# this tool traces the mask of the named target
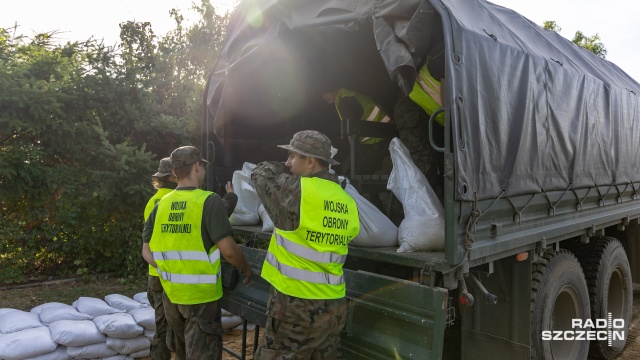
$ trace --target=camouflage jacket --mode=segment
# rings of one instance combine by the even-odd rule
[[[299,176],[291,174],[286,166],[280,162],[263,162],[258,164],[252,173],[251,178],[258,195],[264,206],[275,227],[284,230],[294,230],[299,226],[300,218],[301,182]],[[311,175],[311,177],[316,177],[332,181],[338,183],[338,177],[325,171],[321,171]]]
[[[280,162],[263,162],[258,164],[252,173],[251,177],[257,192],[263,204],[275,227],[284,230],[293,230],[297,228],[300,222],[301,180],[299,176],[290,174],[286,166]],[[302,299],[283,294],[272,287],[267,308],[267,315],[282,321],[309,326],[325,326],[327,320],[319,320],[344,315],[335,315],[346,309],[346,299],[326,300]],[[312,174],[312,176],[332,181],[339,183],[337,176],[324,171]]]

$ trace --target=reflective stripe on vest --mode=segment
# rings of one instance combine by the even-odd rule
[[[262,277],[274,286],[278,291],[291,296],[307,299],[336,299],[344,297],[346,289],[344,282],[342,266],[346,260],[349,242],[358,234],[360,227],[356,202],[336,183],[325,179],[301,177],[300,222],[296,230],[287,231],[276,228],[272,236],[262,270]]]
[[[283,264],[277,261],[276,257],[268,251],[265,258],[265,261],[275,268],[282,274],[290,278],[303,281],[321,284],[339,285],[344,283],[344,277],[325,273],[308,271]]]
[[[219,275],[196,275],[180,274],[176,274],[160,271],[159,276],[164,280],[176,284],[216,284],[218,279]]]
[[[427,114],[430,115],[443,106],[441,91],[441,84],[431,76],[428,70],[428,60],[420,70],[417,77],[412,90],[409,96],[414,102],[424,109]],[[440,125],[444,126],[444,114],[438,114],[435,119]]]
[[[175,190],[161,199],[157,206],[153,233],[149,246],[158,268],[162,285],[167,296],[172,303],[185,305],[194,304],[200,304],[217,300],[222,296],[222,285],[218,279],[220,275],[220,252],[215,244],[207,253],[204,246],[201,227],[203,214],[204,203],[213,193],[197,189],[193,190]]]
[[[346,256],[331,252],[319,252],[286,239],[281,235],[276,233],[275,235],[277,244],[285,248],[288,252],[306,259],[318,263],[331,263],[344,264],[346,260]]]
[[[355,91],[344,88],[340,88],[337,95],[335,103],[336,109],[341,120],[344,120],[339,108],[340,100],[347,97],[354,97],[362,107],[363,111],[361,120],[386,123],[392,120],[391,119],[380,106],[375,103],[372,99]],[[361,143],[370,144],[376,143],[382,140],[381,138],[375,138],[367,137],[359,139]]]
[[[175,189],[168,188],[159,188],[154,196],[150,199],[145,207],[144,214],[144,221],[146,222],[150,214],[155,206],[160,200],[163,197]],[[158,276],[158,273],[155,267],[149,264],[148,267],[148,272],[150,276]]]

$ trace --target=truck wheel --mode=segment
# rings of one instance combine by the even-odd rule
[[[589,295],[584,275],[578,260],[571,252],[562,249],[557,252],[546,252],[543,256],[543,261],[532,264],[531,319],[531,359],[555,360],[562,359],[578,360],[587,358],[589,347],[589,341],[569,340],[543,340],[543,332],[550,331],[554,334],[564,334],[564,331],[572,331],[572,319],[580,319],[585,320],[590,317],[589,302]]]
[[[631,317],[633,300],[631,270],[625,251],[620,241],[612,237],[599,236],[591,239],[590,244],[576,244],[570,248],[578,258],[584,270],[590,296],[591,312],[591,317],[594,322],[598,319],[607,319],[610,312],[612,319],[624,319],[624,329],[612,329],[616,331],[624,331],[623,340],[613,336],[612,346],[608,346],[608,340],[592,340],[590,356],[600,359],[614,359],[624,348],[629,332],[629,325]]]

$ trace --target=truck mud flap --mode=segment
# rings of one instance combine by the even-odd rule
[[[361,271],[345,270],[349,308],[347,324],[343,333],[341,344],[344,358],[349,359],[441,359],[447,311],[448,293],[446,289],[429,287],[418,283]]]

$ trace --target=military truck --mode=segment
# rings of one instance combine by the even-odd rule
[[[349,309],[341,345],[345,359],[557,359],[616,358],[627,342],[633,297],[632,282],[639,282],[640,192],[640,84],[615,65],[596,56],[506,8],[481,0],[363,0],[299,1],[265,0],[241,2],[232,16],[224,44],[205,90],[202,146],[211,163],[205,186],[214,191],[246,162],[286,159],[276,144],[286,144],[298,130],[315,129],[332,138],[341,162],[351,153],[354,166],[360,161],[353,140],[369,131],[387,139],[395,136],[393,127],[360,129],[361,121],[340,121],[334,108],[321,101],[322,86],[338,83],[371,96],[391,113],[397,98],[410,92],[425,58],[441,47],[442,61],[444,129],[440,129],[443,144],[432,137],[428,144],[442,153],[445,246],[443,251],[398,253],[396,248],[350,247],[345,271]],[[223,307],[260,327],[266,324],[265,308],[269,286],[259,275],[270,235],[257,226],[237,226],[236,234],[256,276],[250,287],[237,283],[238,275],[226,264],[223,269]],[[386,177],[352,172],[346,174],[355,185],[384,187]],[[431,116],[429,130],[437,132]]]

